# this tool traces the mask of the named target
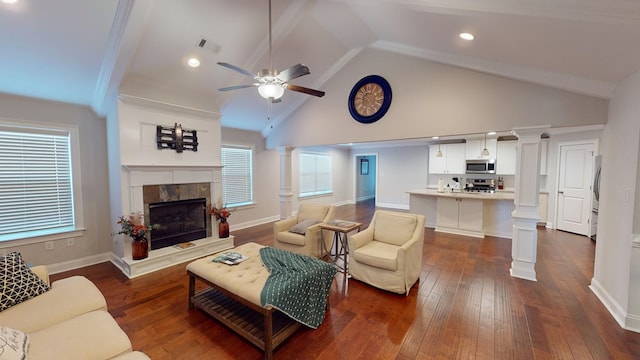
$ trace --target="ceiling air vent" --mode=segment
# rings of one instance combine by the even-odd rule
[[[196,46],[203,49],[206,48],[210,49],[211,52],[215,54],[219,53],[221,49],[220,45],[214,42],[211,42],[205,38],[201,36],[196,43]]]

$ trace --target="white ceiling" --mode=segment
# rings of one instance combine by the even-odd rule
[[[252,83],[251,79],[215,64],[222,60],[253,72],[268,67],[268,0],[55,0],[19,0],[16,4],[0,3],[0,92],[92,106],[98,114],[105,115],[109,97],[119,92],[222,113],[222,126],[261,131],[266,127],[267,105],[254,88],[225,92],[216,91],[220,87]],[[312,74],[293,80],[294,84],[322,90],[325,83],[362,48],[371,47],[569,90],[602,98],[611,98],[614,85],[640,69],[640,0],[273,0],[273,66],[280,71],[299,62],[309,66]],[[282,103],[273,105],[272,118],[282,118],[306,101],[323,101],[308,95],[287,91]],[[195,70],[185,65],[187,56],[200,57],[202,65]],[[472,31],[477,37],[473,42],[465,42],[456,37],[462,31]],[[195,46],[202,37],[208,40],[204,48]]]

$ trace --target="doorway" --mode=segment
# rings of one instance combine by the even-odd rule
[[[355,157],[355,189],[354,193],[355,203],[366,201],[372,201],[374,204],[377,192],[377,154],[362,154]]]
[[[590,236],[591,228],[590,221],[592,206],[592,184],[594,172],[594,155],[597,141],[586,141],[588,142],[559,143],[558,148],[558,170],[556,208],[556,222],[558,230],[566,231],[586,236]]]

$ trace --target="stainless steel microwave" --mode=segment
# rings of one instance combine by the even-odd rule
[[[479,159],[477,160],[466,160],[466,174],[496,174],[496,159]]]

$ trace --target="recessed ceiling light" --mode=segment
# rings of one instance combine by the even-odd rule
[[[200,66],[200,62],[199,59],[192,57],[193,58],[189,58],[187,62],[188,65],[193,68],[196,68]]]
[[[487,135],[496,135],[496,132],[494,131],[490,131],[492,132],[488,132]]]
[[[465,40],[470,41],[474,39],[474,35],[470,33],[464,32],[459,34],[459,37]]]
[[[2,0],[3,4],[4,3],[12,4],[17,2],[17,0]]]
[[[439,139],[439,136],[433,136],[432,139],[437,140]]]

